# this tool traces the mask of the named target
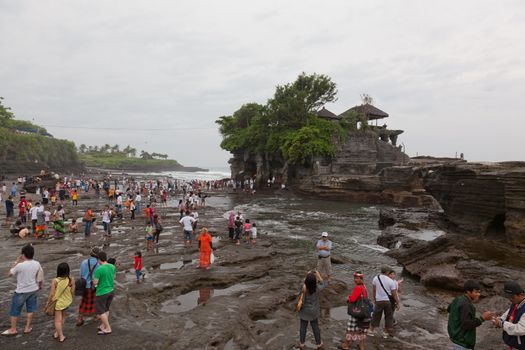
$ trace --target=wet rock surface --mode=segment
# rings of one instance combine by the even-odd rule
[[[470,278],[479,281],[483,288],[481,301],[477,307],[479,311],[489,310],[501,313],[509,306],[510,301],[502,296],[503,284],[511,279],[525,286],[524,270],[525,262],[525,251],[500,240],[483,239],[461,234],[447,233],[440,228],[445,225],[443,213],[423,210],[382,209],[380,213],[380,226],[384,228],[378,239],[378,243],[391,249],[385,254],[396,259],[404,268],[406,272],[418,278],[423,285],[429,288],[428,294],[435,298],[443,312],[451,299],[449,291],[453,291],[457,294],[461,294],[463,283]],[[492,349],[499,348],[501,343],[497,336],[491,337],[498,332],[485,324],[478,333],[478,349]]]
[[[217,260],[210,271],[197,269],[198,251],[196,245],[184,249],[181,229],[177,222],[178,214],[173,206],[159,209],[165,226],[159,244],[150,252],[145,251],[143,218],[131,223],[128,218],[115,223],[113,237],[106,243],[101,236],[102,228],[89,240],[85,240],[82,233],[69,235],[63,240],[31,241],[35,244],[36,258],[45,269],[45,286],[38,296],[41,310],[59,262],[67,261],[71,267],[73,276],[77,277],[80,261],[85,258],[92,244],[100,246],[119,262],[116,284],[116,297],[112,306],[110,319],[114,333],[109,336],[96,336],[96,322],[88,321],[83,327],[74,327],[78,297],[67,314],[65,329],[67,348],[80,349],[294,349],[298,342],[299,321],[293,309],[304,274],[317,265],[314,245],[321,231],[328,231],[334,243],[334,280],[322,294],[320,326],[326,349],[338,349],[346,328],[346,299],[353,286],[352,273],[358,269],[365,273],[367,286],[371,290],[370,281],[384,263],[391,264],[401,273],[394,260],[383,253],[385,249],[375,243],[381,231],[377,230],[378,209],[339,202],[298,197],[288,192],[256,195],[214,193],[208,200],[209,206],[200,210],[200,226],[206,226],[222,239],[215,253]],[[440,298],[409,275],[405,275],[402,297],[403,305],[397,316],[397,333],[394,339],[371,338],[367,339],[367,349],[443,349],[449,347],[446,332],[446,316],[442,311],[445,300],[453,298],[449,292]],[[32,334],[0,339],[0,349],[15,349],[26,346],[37,349],[59,348],[59,344],[52,339],[53,321],[39,311],[35,316]],[[226,227],[226,212],[232,208],[242,211],[244,216],[258,223],[259,237],[256,247],[244,242],[239,246],[229,242]],[[10,238],[6,226],[1,227],[2,238],[0,269],[5,270],[16,257],[25,241]],[[8,328],[8,313],[15,280],[2,274],[0,278],[0,327]],[[104,200],[81,194],[79,207],[66,206],[67,217],[80,217],[87,205],[102,209]],[[137,284],[132,270],[133,254],[138,249],[142,249],[146,278],[144,283]],[[497,286],[500,280],[490,275],[483,283]],[[310,330],[307,337],[307,347],[314,348]],[[472,262],[466,269],[474,269],[477,265]],[[19,332],[24,319],[24,315],[19,322]]]

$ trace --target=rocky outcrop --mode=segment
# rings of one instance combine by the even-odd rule
[[[378,243],[390,249],[386,254],[396,259],[411,274],[420,278],[421,283],[428,287],[432,287],[449,290],[461,290],[464,280],[471,279],[480,281],[484,287],[484,294],[493,295],[500,294],[503,284],[509,280],[522,281],[522,269],[525,262],[523,251],[504,242],[476,238],[459,234],[446,233],[441,229],[446,220],[442,212],[418,210],[382,209],[380,215],[379,225],[384,230],[378,239]]]
[[[412,167],[400,167],[385,168],[378,175],[316,175],[302,181],[296,188],[301,192],[327,198],[339,198],[355,202],[377,204],[383,204],[394,205],[402,207],[423,207],[439,209],[439,205],[432,196],[426,193],[421,184],[419,177],[415,176]]]
[[[428,172],[423,178],[424,182],[424,187],[440,204],[444,211],[449,228],[455,231],[472,233],[479,237],[503,240],[516,245],[525,246],[525,162],[509,162],[507,163],[485,164],[468,163],[462,164],[445,164]]]

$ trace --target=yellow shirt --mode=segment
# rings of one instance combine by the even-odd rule
[[[65,310],[71,305],[73,301],[72,288],[70,287],[70,283],[73,283],[71,279],[66,277],[60,277],[55,279],[57,283],[56,282],[55,293],[52,301],[56,300],[55,310]]]

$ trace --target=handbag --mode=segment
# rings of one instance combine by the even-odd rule
[[[85,292],[87,283],[86,279],[80,277],[75,280],[75,296],[83,296]],[[92,281],[92,275],[94,270],[98,263],[97,261],[91,270],[90,261],[88,258],[88,274]],[[93,283],[90,288],[93,289]]]
[[[370,318],[371,316],[370,307],[371,303],[369,299],[364,297],[364,294],[362,290],[360,298],[358,299],[353,303],[348,303],[348,309],[347,313],[357,319],[363,319]]]
[[[47,303],[44,309],[44,312],[49,316],[53,316],[55,315],[55,311],[57,300],[60,298],[67,288],[71,286],[71,281],[69,277],[68,278],[68,286],[65,287],[60,295],[53,300]],[[58,281],[57,284],[58,286]]]
[[[306,288],[306,287],[307,286],[303,285],[301,292],[300,292],[298,300],[295,308],[298,313],[301,309],[302,309],[304,301],[305,294]]]

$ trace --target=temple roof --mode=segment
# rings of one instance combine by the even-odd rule
[[[329,119],[341,119],[336,114],[330,111],[323,107],[322,109],[317,112],[317,116],[322,118]]]
[[[342,117],[349,112],[353,111],[362,114],[360,113],[365,114],[368,120],[371,120],[387,118],[389,115],[385,112],[370,104],[364,104],[357,106],[353,107],[342,113],[337,117],[341,118]]]

